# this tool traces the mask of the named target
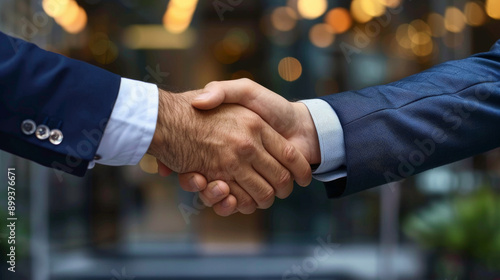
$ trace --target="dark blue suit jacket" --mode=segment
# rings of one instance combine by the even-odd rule
[[[498,41],[489,52],[475,55],[465,59],[441,64],[426,71],[387,85],[372,87],[357,91],[344,92],[321,98],[329,103],[338,115],[344,132],[346,155],[347,178],[325,184],[330,198],[351,194],[372,187],[401,179],[432,168],[482,153],[500,146],[500,41]]]
[[[94,157],[108,119],[111,114],[120,86],[120,77],[97,67],[56,54],[42,50],[36,46],[21,40],[10,37],[0,32],[0,149],[34,161],[46,166],[62,170],[75,175],[82,175],[86,172],[88,164]],[[21,129],[21,123],[27,119],[31,119],[38,125],[43,123],[51,129],[60,129],[64,136],[62,143],[54,146],[49,140],[40,140],[34,135],[25,135]]]

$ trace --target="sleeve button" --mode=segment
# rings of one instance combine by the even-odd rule
[[[36,132],[35,134],[38,139],[43,140],[47,140],[45,139],[49,138],[50,130],[46,125],[39,125],[36,130]]]
[[[21,129],[22,131],[25,135],[31,135],[35,132],[36,128],[36,125],[34,121],[29,119],[22,121]]]
[[[56,129],[54,129],[50,131],[50,135],[49,140],[53,145],[58,145],[62,142],[63,138],[63,134],[60,130]]]

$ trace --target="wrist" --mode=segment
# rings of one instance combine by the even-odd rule
[[[193,145],[196,141],[196,136],[197,128],[195,124],[196,114],[194,109],[190,104],[190,100],[195,94],[194,92],[176,93],[172,93],[159,89],[159,103],[157,123],[151,144],[147,152],[158,159],[174,172],[184,173],[188,171],[188,168],[193,167],[192,162],[193,158],[190,152],[194,149]]]
[[[307,154],[306,158],[311,165],[316,165],[321,163],[321,155],[320,146],[319,142],[318,135],[315,124],[307,106],[300,102],[292,103],[295,108],[295,112],[297,113],[297,119],[301,127],[300,129],[300,133],[306,144]]]
[[[164,112],[166,107],[168,107],[169,100],[169,93],[163,90],[159,89],[158,99],[159,97],[158,106],[158,113],[156,126],[154,134],[150,145],[148,149],[147,153],[156,157],[159,158],[159,149],[163,144],[165,137],[164,132],[165,134],[164,127],[164,116],[163,112]]]

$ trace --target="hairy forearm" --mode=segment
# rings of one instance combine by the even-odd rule
[[[193,157],[189,154],[194,149],[179,148],[193,141],[195,131],[192,133],[187,133],[187,127],[191,121],[192,109],[187,99],[187,93],[179,94],[175,94],[159,89],[159,105],[157,123],[152,142],[149,148],[148,153],[162,160],[174,171],[179,172],[184,171],[187,167],[189,159]]]

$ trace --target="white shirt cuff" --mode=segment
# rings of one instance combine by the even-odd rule
[[[344,169],[338,169],[340,170],[335,170],[330,172],[319,174],[313,174],[314,179],[315,179],[322,182],[328,182],[336,180],[347,176],[347,171]]]
[[[90,162],[89,168],[93,167],[95,163],[112,166],[135,165],[140,161],[147,151],[152,140],[156,127],[158,112],[159,95],[157,86],[153,84],[122,78],[118,96],[116,102],[97,151],[97,155],[101,159]]]
[[[313,177],[318,180],[325,182],[335,180],[346,176],[346,170],[337,170],[341,167],[344,166],[346,162],[344,138],[343,129],[336,113],[330,105],[326,101],[319,99],[311,99],[299,101],[307,106],[315,125],[318,135],[321,154],[321,164],[313,173]]]

